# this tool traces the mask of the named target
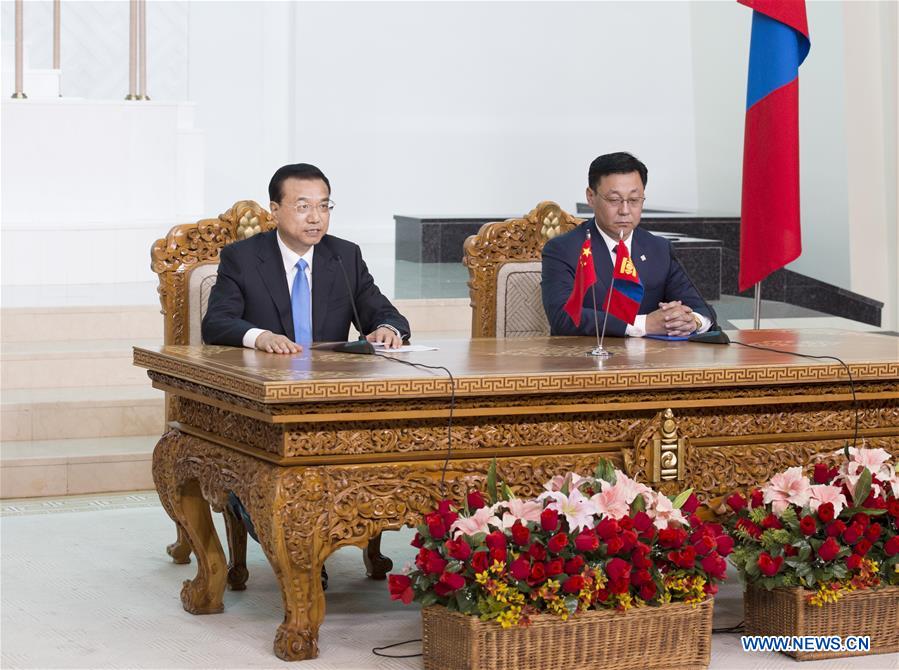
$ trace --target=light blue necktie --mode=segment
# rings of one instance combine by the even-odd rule
[[[292,314],[294,329],[294,341],[300,344],[311,344],[312,338],[311,299],[309,286],[305,271],[308,266],[307,262],[302,258],[296,263],[297,271],[293,283],[291,298]]]

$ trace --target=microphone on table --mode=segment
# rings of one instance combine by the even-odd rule
[[[687,337],[688,341],[703,343],[720,344],[730,344],[730,339],[717,323],[717,314],[710,306],[696,286],[683,264],[675,253],[673,245],[671,247],[671,256],[673,261],[677,262],[687,279],[693,289],[699,297],[703,305],[711,316],[712,322],[708,331],[704,333],[696,333]]]
[[[375,355],[375,348],[365,337],[362,333],[361,320],[358,313],[350,283],[341,256],[338,254],[328,245],[329,249],[340,266],[341,272],[344,279],[354,316],[356,324],[360,333],[359,339],[354,341],[338,343],[331,348],[332,351],[346,353]]]

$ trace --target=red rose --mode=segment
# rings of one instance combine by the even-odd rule
[[[570,575],[574,574],[578,574],[582,572],[585,561],[583,557],[579,555],[577,555],[565,562],[564,569],[565,573]]]
[[[633,521],[630,516],[625,516],[618,520],[618,523],[621,529],[625,530],[629,530],[633,529]]]
[[[553,553],[559,553],[568,545],[568,535],[563,532],[559,532],[549,538],[547,545],[548,550]]]
[[[889,515],[895,519],[899,519],[899,499],[894,499],[889,501],[887,508]]]
[[[689,515],[694,513],[699,506],[699,501],[695,494],[692,492],[682,506],[681,509],[684,513]]]
[[[717,542],[715,538],[707,534],[703,534],[696,537],[694,537],[692,544],[696,551],[700,556],[704,556],[715,550],[717,547]]]
[[[889,556],[893,556],[899,553],[899,535],[895,535],[887,540],[884,544],[884,552]]]
[[[573,575],[568,577],[562,585],[562,590],[566,593],[573,594],[577,594],[583,589],[585,581],[581,575]]]
[[[761,526],[766,529],[782,529],[783,527],[781,523],[777,517],[773,514],[769,514],[761,521]]]
[[[617,554],[623,551],[624,547],[624,540],[620,537],[614,537],[609,539],[607,543],[607,554],[612,555]]]
[[[495,530],[488,534],[485,539],[485,543],[489,549],[499,549],[497,548],[505,549],[507,545],[505,536],[503,532],[499,530]]]
[[[520,520],[516,520],[511,529],[512,541],[519,546],[524,546],[529,542],[530,536],[530,531],[526,526],[522,524]]]
[[[633,525],[635,530],[642,534],[654,528],[653,522],[650,516],[641,510],[633,516]]]
[[[652,567],[652,562],[648,557],[648,552],[639,551],[639,547],[646,545],[639,545],[631,554],[631,563],[635,569],[642,569]]]
[[[760,538],[762,531],[760,527],[747,518],[739,518],[736,524],[736,528],[742,529],[752,537],[756,539]]]
[[[436,513],[442,516],[451,513],[453,501],[446,499],[442,499],[438,504],[437,508]]]
[[[673,551],[668,553],[668,559],[679,567],[687,569],[694,567],[696,559],[696,552],[692,545],[689,545],[684,547],[681,551]]]
[[[827,484],[831,482],[834,477],[838,474],[838,468],[828,468],[827,463],[815,463],[813,477],[816,484]]]
[[[719,555],[724,556],[728,556],[733,552],[734,542],[733,538],[727,535],[719,535],[717,538],[717,545],[716,549]]]
[[[703,570],[704,571],[713,578],[720,579],[724,579],[726,574],[727,564],[725,560],[716,553],[712,553],[702,559],[700,563]]]
[[[483,495],[480,491],[475,490],[469,492],[467,495],[467,504],[470,511],[475,511],[486,506],[486,501]]]
[[[495,562],[505,563],[507,556],[507,551],[505,547],[498,547],[494,549],[490,549],[490,560],[492,565]]]
[[[760,507],[764,505],[762,491],[758,489],[754,489],[750,494],[750,499],[751,507],[754,508]]]
[[[632,570],[630,580],[632,585],[639,588],[641,585],[652,581],[652,574],[646,569],[641,569],[639,570]]]
[[[391,600],[401,600],[405,604],[411,603],[414,597],[414,593],[411,584],[411,580],[408,576],[400,574],[390,574],[388,577],[388,587]]]
[[[609,588],[613,593],[618,594],[622,594],[627,593],[630,589],[630,584],[629,580],[610,580],[609,584]]]
[[[559,522],[559,515],[557,511],[546,507],[541,514],[540,520],[542,529],[547,532],[553,532],[558,528]]]
[[[847,569],[851,571],[855,571],[859,569],[862,560],[862,556],[858,554],[854,553],[849,555],[846,559],[846,563]]]
[[[825,530],[827,536],[836,538],[840,536],[845,531],[847,527],[845,523],[841,520],[836,520],[828,525]]]
[[[544,561],[547,555],[546,548],[542,545],[535,542],[530,547],[528,550],[528,554],[536,561]]]
[[[552,578],[556,576],[564,573],[564,564],[562,560],[558,558],[547,562],[545,565],[545,572],[548,577]]]
[[[620,551],[629,552],[637,544],[638,540],[637,533],[630,529],[624,531],[620,536],[623,545]]]
[[[882,532],[882,527],[877,523],[873,523],[866,529],[864,535],[866,539],[872,542],[876,542],[880,536]]]
[[[431,537],[438,540],[443,538],[446,534],[447,528],[441,515],[435,512],[425,515],[424,520],[428,527],[428,531]]]
[[[817,552],[819,557],[824,561],[831,561],[836,557],[840,550],[840,546],[834,538],[830,537],[819,547]]]
[[[525,558],[518,558],[511,563],[509,570],[513,577],[518,580],[524,580],[528,577],[530,570],[530,562]]]
[[[595,551],[599,548],[599,540],[595,533],[590,530],[585,528],[575,537],[575,547],[578,552],[587,553]]]
[[[448,555],[452,558],[463,561],[469,558],[472,552],[471,547],[465,539],[461,536],[455,540],[448,540],[445,544]]]
[[[850,524],[842,534],[843,541],[849,544],[853,544],[859,540],[863,536],[864,529],[855,523]]]
[[[873,544],[868,540],[863,538],[857,542],[853,548],[853,553],[863,556],[867,554],[870,550]]]
[[[439,596],[444,597],[465,586],[465,578],[456,573],[443,572],[438,581],[434,586],[434,592]]]
[[[639,590],[639,595],[642,600],[646,601],[650,601],[656,594],[657,588],[654,582],[650,581],[642,585]]]
[[[678,548],[683,545],[687,537],[686,532],[681,528],[668,528],[659,530],[658,539],[660,545],[665,548]]]
[[[428,552],[424,570],[427,574],[440,574],[445,569],[447,562],[437,552],[430,550],[424,550]]]
[[[768,577],[773,576],[778,573],[783,562],[783,557],[773,557],[766,552],[762,552],[759,556],[757,564],[761,573]]]
[[[606,573],[611,581],[629,581],[630,577],[631,566],[624,560],[620,558],[613,558],[606,564],[605,569]]]
[[[791,557],[797,555],[798,551],[794,546],[790,545],[783,545],[784,556]]]
[[[827,524],[834,520],[834,508],[832,503],[826,502],[818,506],[817,515],[821,522]]]
[[[471,565],[474,572],[477,573],[485,572],[489,568],[490,564],[488,553],[485,551],[478,551],[473,554],[471,558]]]
[[[713,596],[718,593],[718,585],[713,583],[706,583],[703,587],[704,592],[708,595]]]
[[[728,497],[725,502],[734,512],[738,512],[746,507],[747,503],[746,499],[739,493],[735,492]]]
[[[870,516],[862,512],[859,512],[852,517],[852,522],[860,527],[860,530],[867,528],[870,522]]]
[[[620,533],[620,527],[617,521],[609,518],[604,518],[595,526],[595,533],[602,540],[607,541]]]
[[[424,543],[424,538],[417,532],[411,542],[411,546],[418,548],[422,548]]]
[[[808,514],[800,519],[799,527],[802,533],[807,536],[811,535],[815,533],[817,529],[817,525],[813,517]]]
[[[545,569],[543,563],[533,563],[530,573],[527,579],[528,584],[532,586],[543,583],[546,579]]]

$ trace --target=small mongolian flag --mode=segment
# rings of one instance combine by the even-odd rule
[[[616,250],[616,258],[613,270],[613,283],[603,302],[608,313],[630,324],[634,324],[644,293],[644,288],[626,246],[623,241],[619,240]]]
[[[591,239],[588,231],[587,236],[579,255],[576,268],[572,292],[564,306],[565,312],[569,315],[576,326],[580,325],[583,304],[585,295],[590,287],[596,282],[596,278],[591,245]]]

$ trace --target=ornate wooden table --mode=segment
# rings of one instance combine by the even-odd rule
[[[326,606],[318,574],[326,557],[341,546],[363,546],[380,531],[410,525],[441,496],[439,481],[448,455],[445,494],[460,499],[469,487],[481,485],[490,459],[496,456],[501,477],[521,492],[535,492],[550,476],[572,470],[591,472],[600,455],[665,490],[692,486],[710,497],[757,483],[784,467],[838,450],[854,433],[855,412],[845,369],[837,363],[729,346],[633,339],[607,340],[612,358],[600,361],[584,354],[596,343],[584,338],[441,340],[438,351],[400,354],[405,360],[449,367],[456,379],[451,453],[447,453],[450,381],[441,371],[422,371],[374,356],[355,356],[317,350],[292,358],[237,348],[170,346],[155,350],[135,348],[134,363],[146,367],[155,387],[169,392],[172,422],[153,453],[154,478],[164,508],[186,534],[197,559],[197,577],[184,583],[181,596],[185,610],[197,614],[222,611],[224,587],[242,588],[246,578],[240,534],[228,533],[233,557],[230,570],[211,521],[210,507],[221,512],[231,490],[245,503],[282,589],[285,614],[274,641],[275,654],[286,660],[315,658],[318,634]],[[899,451],[899,337],[830,330],[780,331],[734,331],[732,338],[769,347],[843,358],[851,369],[858,404],[859,434],[869,445]]]

